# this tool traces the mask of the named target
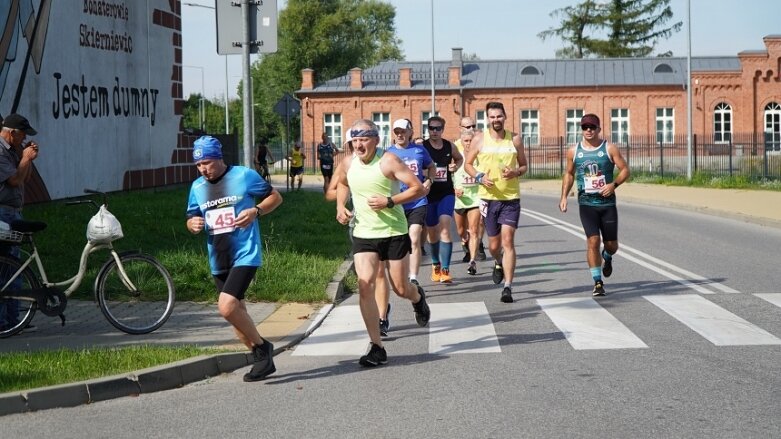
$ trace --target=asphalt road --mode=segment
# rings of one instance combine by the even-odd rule
[[[394,297],[391,334],[385,341],[390,363],[370,371],[356,365],[359,353],[320,355],[326,348],[365,349],[366,335],[356,316],[357,297],[345,299],[304,343],[276,358],[278,372],[263,383],[242,383],[242,370],[179,389],[70,408],[2,417],[2,437],[109,437],[214,437],[218,435],[264,437],[382,438],[657,437],[781,437],[781,379],[778,374],[781,361],[781,277],[778,273],[781,230],[684,211],[622,203],[620,207],[620,251],[613,276],[605,281],[608,296],[593,301],[576,205],[566,214],[558,213],[556,197],[526,195],[517,241],[518,260],[515,304],[500,303],[499,288],[490,281],[490,262],[481,263],[479,276],[468,278],[458,252],[452,270],[458,282],[448,286],[425,284],[433,314],[430,328],[417,328],[410,305]]]

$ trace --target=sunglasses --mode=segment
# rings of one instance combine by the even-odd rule
[[[598,127],[594,125],[582,125],[581,127],[583,131],[590,130],[595,131]]]
[[[477,126],[473,124],[473,125],[462,126],[462,128],[467,129],[473,129]]]
[[[442,131],[443,129],[443,127],[441,126],[429,126],[429,130],[432,131]]]

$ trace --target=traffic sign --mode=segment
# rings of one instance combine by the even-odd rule
[[[242,53],[243,36],[242,1],[248,1],[250,22],[249,26],[250,34],[250,53],[273,53],[277,51],[278,16],[277,5],[277,0],[215,0],[216,7],[217,51],[219,55],[238,54]]]
[[[285,117],[289,118],[294,116],[300,112],[300,102],[288,93],[284,93],[286,94],[275,104],[273,109],[275,113],[281,117]]]

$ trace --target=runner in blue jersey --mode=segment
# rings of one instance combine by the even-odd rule
[[[192,183],[188,200],[186,225],[191,234],[206,232],[210,269],[218,290],[218,312],[233,326],[238,338],[252,351],[254,362],[252,369],[244,376],[244,381],[258,381],[275,372],[273,357],[273,344],[261,337],[245,305],[245,293],[262,261],[259,224],[255,219],[272,211],[282,203],[282,197],[255,170],[240,166],[229,166],[224,163],[220,141],[210,136],[202,136],[195,141],[193,147],[193,159],[201,176]]]
[[[587,260],[592,278],[594,282],[592,296],[605,296],[602,275],[609,278],[612,273],[612,256],[618,251],[618,217],[616,205],[615,189],[630,177],[630,170],[617,147],[600,138],[600,119],[594,114],[585,114],[580,121],[583,134],[583,140],[567,151],[567,167],[563,177],[561,198],[559,207],[562,212],[567,211],[567,197],[576,179],[580,218],[587,238]],[[600,254],[600,241],[604,241],[604,248]],[[614,177],[615,166],[619,168],[619,173]]]
[[[422,182],[427,194],[431,187],[436,170],[434,162],[428,152],[423,146],[411,142],[413,131],[411,122],[407,119],[400,119],[395,121],[393,125],[394,143],[387,151],[397,156],[418,178]],[[428,203],[427,196],[418,199],[403,205],[408,225],[412,248],[410,259],[410,279],[413,283],[418,284],[417,276],[419,272],[422,256],[422,239]],[[403,184],[401,190],[406,190]]]

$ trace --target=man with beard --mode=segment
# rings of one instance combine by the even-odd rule
[[[495,260],[492,279],[496,285],[504,281],[504,286],[501,293],[501,301],[505,303],[513,303],[512,284],[516,260],[514,238],[520,216],[520,194],[519,177],[527,171],[527,163],[520,136],[504,129],[506,115],[502,102],[489,102],[486,106],[486,116],[490,125],[482,131],[475,133],[465,165],[466,172],[479,183],[478,195],[481,200],[480,210],[484,219],[485,231],[489,238],[489,251]],[[480,172],[475,167],[475,162],[479,162]]]

